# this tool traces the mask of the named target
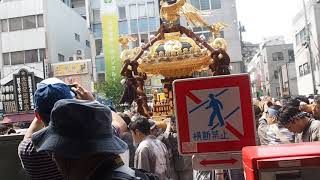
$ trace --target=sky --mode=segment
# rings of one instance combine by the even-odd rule
[[[302,0],[236,0],[238,19],[245,27],[246,31],[243,35],[243,40],[247,42],[258,43],[262,42],[263,38],[272,36],[281,35],[285,36],[287,43],[292,43],[292,34],[291,36],[292,29],[292,18],[303,8]]]

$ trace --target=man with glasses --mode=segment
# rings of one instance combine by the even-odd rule
[[[296,133],[296,142],[307,142],[320,141],[320,121],[315,119],[311,118],[309,114],[301,111],[299,109],[291,107],[287,107],[280,112],[279,116],[281,124],[285,127],[290,131],[294,133]]]

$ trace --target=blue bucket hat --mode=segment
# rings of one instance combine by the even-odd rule
[[[62,99],[72,99],[73,97],[70,90],[69,86],[67,85],[62,81],[56,78],[49,78],[42,81],[38,84],[37,85],[37,89],[35,92],[34,97],[35,111],[37,111],[40,115],[42,119],[42,120],[46,126],[49,124],[50,118],[50,114],[56,102]]]
[[[112,120],[112,114],[109,108],[95,101],[88,101],[73,99],[64,99],[57,102],[54,107],[51,114],[51,121],[47,127],[33,134],[32,139],[34,145],[37,151],[44,151],[53,152],[67,158],[75,159],[90,155],[104,153],[120,154],[126,151],[127,147],[127,144],[114,135],[113,129],[111,124]]]

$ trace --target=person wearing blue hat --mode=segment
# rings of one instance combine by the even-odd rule
[[[268,106],[267,110],[259,120],[258,131],[259,141],[261,145],[269,145],[280,144],[293,143],[294,141],[294,134],[290,132],[287,128],[283,127],[279,121],[281,121],[281,119],[279,116],[281,106],[277,105],[274,105],[269,107]]]
[[[37,89],[34,94],[35,114],[36,117],[31,124],[28,129],[25,135],[23,141],[19,145],[18,150],[18,154],[22,165],[26,172],[32,179],[51,180],[62,180],[63,178],[57,167],[55,163],[49,155],[45,152],[37,152],[35,149],[31,139],[32,134],[40,130],[44,127],[50,125],[50,114],[56,102],[62,99],[73,99],[75,94],[72,92],[70,87],[62,81],[56,78],[49,78],[42,81],[37,85]],[[90,100],[94,100],[92,94],[88,91],[82,88],[80,85],[76,84],[73,88],[78,98]]]

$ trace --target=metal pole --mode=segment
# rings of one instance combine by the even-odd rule
[[[307,41],[307,45],[309,53],[310,59],[310,63],[312,79],[313,87],[313,91],[314,95],[317,94],[317,90],[316,86],[314,70],[314,66],[313,62],[314,64],[313,58],[311,45],[310,40],[310,29],[308,23],[307,14],[307,10],[305,0],[301,0],[303,1],[304,12],[305,20],[306,33]]]
[[[289,71],[288,66],[288,62],[286,62],[286,70],[288,82],[288,95],[291,96],[290,83]]]

